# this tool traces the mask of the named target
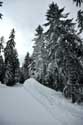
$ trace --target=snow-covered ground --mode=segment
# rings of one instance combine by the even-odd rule
[[[83,105],[72,104],[70,101],[66,100],[60,92],[56,92],[40,84],[35,80],[32,78],[30,79],[25,81],[25,84],[23,85],[12,87],[7,87],[3,85],[0,85],[0,125],[47,125],[83,125]]]

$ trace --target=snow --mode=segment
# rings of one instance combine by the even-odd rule
[[[33,79],[29,79],[28,82],[29,83],[31,84],[27,84],[27,80],[24,85],[24,86],[27,91],[29,91],[29,93],[31,93],[34,98],[40,102],[40,104],[42,104],[45,108],[50,113],[53,118],[54,118],[55,122],[57,121],[57,125],[82,125],[83,123],[83,105],[73,104],[72,104],[69,99],[69,101],[66,99],[64,97],[62,94],[63,93],[57,92],[49,88],[43,86]],[[35,90],[37,91],[32,91]],[[30,88],[32,89],[29,89]]]
[[[62,94],[59,92],[57,92],[46,87],[45,87],[37,82],[35,79],[31,78],[27,80],[26,80],[24,84],[25,85],[20,85],[13,87],[7,87],[4,85],[0,85],[0,125],[47,125],[45,124],[52,125],[82,125],[83,123],[83,105],[72,104],[71,102],[64,98]]]

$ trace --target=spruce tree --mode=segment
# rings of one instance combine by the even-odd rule
[[[83,11],[79,10],[77,14],[77,19],[79,31],[79,33],[82,33],[83,29]]]
[[[22,69],[23,74],[24,78],[24,80],[28,79],[30,77],[29,74],[29,66],[31,62],[31,59],[29,54],[28,51],[25,57],[24,62]]]
[[[36,30],[36,34],[34,35],[37,37],[32,40],[36,42],[35,43],[33,47],[34,49],[33,55],[32,55],[34,60],[36,60],[36,62],[39,54],[40,56],[41,52],[41,48],[42,44],[41,46],[42,42],[41,42],[43,39],[43,35],[42,37],[43,32],[43,28],[39,25]]]
[[[16,42],[15,44],[15,31],[13,28],[9,37],[9,40],[7,42],[5,49],[4,49],[5,63],[6,70],[5,71],[5,76],[4,80],[5,84],[10,85],[14,85],[16,83],[15,78],[15,74],[17,69],[19,69],[19,62],[17,52],[15,46]]]
[[[58,5],[53,2],[49,5],[49,8],[46,15],[47,19],[47,23],[43,24],[47,27],[49,27],[47,31],[45,33],[45,38],[47,42],[46,48],[48,53],[49,62],[48,64],[47,75],[48,76],[49,76],[49,73],[48,71],[50,63],[51,63],[51,67],[53,70],[54,71],[50,73],[50,76],[50,80],[47,76],[48,79],[47,81],[50,81],[51,78],[53,81],[48,84],[53,84],[49,86],[54,86],[55,80],[55,79],[58,79],[54,77],[58,76],[58,73],[57,75],[58,71],[56,74],[55,72],[57,68],[55,57],[56,51],[59,45],[58,42],[61,36],[62,35],[64,34],[66,29],[67,29],[67,22],[70,23],[67,21],[63,21],[63,19],[65,19],[68,15],[70,13],[63,14],[64,8],[59,9]],[[65,24],[65,30],[64,28],[63,24],[64,26]],[[54,75],[57,74],[56,76]]]
[[[32,57],[35,65],[36,79],[42,83],[44,82],[45,73],[46,67],[46,57],[47,59],[46,55],[45,40],[42,26],[39,25],[36,30],[36,35],[35,33],[36,38],[34,38],[35,44],[33,47],[34,49]]]
[[[42,26],[39,25],[36,30],[36,35],[35,33],[36,38],[34,38],[35,44],[33,47],[34,49],[32,57],[35,65],[35,70],[38,75],[37,77],[38,81],[40,78],[39,77],[41,76],[41,72],[40,69],[41,71],[39,64],[39,60],[41,60],[41,51],[42,45],[43,37],[42,33],[43,35],[43,30]]]
[[[76,69],[78,66],[78,64],[80,65],[80,63],[79,63],[78,63],[79,53],[82,53],[81,46],[82,46],[82,42],[80,38],[76,35],[76,32],[74,28],[75,24],[71,21],[73,20],[71,19],[66,18],[68,17],[68,13],[64,14],[63,11],[64,13],[64,8],[60,9],[59,8],[57,4],[52,3],[51,5],[50,3],[49,10],[47,12],[47,21],[48,21],[45,25],[45,26],[49,26],[49,28],[45,34],[46,36],[46,40],[48,41],[47,46],[49,58],[50,59],[49,62],[50,64],[50,62],[54,64],[55,66],[55,70],[57,67],[58,71],[58,73],[57,71],[59,77],[58,76],[58,83],[57,83],[58,85],[55,86],[58,86],[59,84],[60,87],[59,83],[62,83],[60,82],[59,82],[61,78],[59,78],[63,76],[62,75],[63,73],[64,79],[63,77],[63,81],[68,81],[66,79],[69,79],[70,79],[70,74],[72,74],[71,72],[74,70],[77,74],[78,70]],[[74,60],[76,61],[76,68],[75,67],[74,69],[75,62],[74,64]],[[69,74],[69,75],[66,75],[68,70],[70,71]],[[70,63],[71,57],[73,61],[72,61],[73,63]],[[70,68],[68,69],[67,70],[68,64]],[[54,78],[53,75],[52,76],[51,74],[52,78]],[[55,84],[55,81],[54,80],[52,83],[52,85],[54,81]],[[72,68],[72,71],[69,70]],[[65,78],[66,78],[65,80],[64,77]],[[55,76],[55,73],[54,74]],[[74,76],[74,73],[73,74]],[[56,81],[56,78],[55,79]],[[62,86],[63,88],[63,85]]]
[[[58,43],[58,39],[59,39],[61,35],[65,34],[65,30],[67,30],[67,26],[66,25],[70,22],[66,21],[62,21],[66,18],[67,18],[69,13],[63,14],[64,10],[64,8],[59,9],[58,5],[53,2],[49,5],[49,8],[46,15],[47,19],[47,23],[43,24],[47,27],[49,27],[45,34],[46,35],[46,39],[48,43],[47,44],[47,48],[49,51],[48,50],[49,54],[48,52],[50,58],[52,59],[55,58],[55,53]]]

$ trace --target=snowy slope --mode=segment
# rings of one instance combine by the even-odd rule
[[[72,104],[70,101],[66,100],[62,94],[63,93],[57,92],[55,91],[46,87],[45,87],[37,82],[37,81],[33,79],[29,79],[29,80],[25,82],[24,86],[27,92],[28,91],[39,103],[40,101],[40,104],[44,106],[44,107],[51,115],[57,123],[57,125],[83,125],[83,105]]]
[[[50,89],[45,87],[40,84],[35,80],[31,78],[32,79],[27,80],[23,86],[7,87],[3,85],[0,85],[0,125],[47,125],[82,125],[83,123],[83,107],[75,104],[76,105],[72,104],[65,99],[64,98],[61,93],[58,93]]]

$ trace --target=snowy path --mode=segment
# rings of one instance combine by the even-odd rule
[[[57,93],[54,91],[41,85],[33,79],[30,79],[25,82],[24,86],[12,87],[8,87],[0,85],[0,125],[47,125],[82,125],[83,123],[83,106],[76,105],[74,105],[67,101],[69,100],[64,99],[61,93]]]
[[[43,106],[34,99],[30,94],[25,91],[23,87],[0,87],[0,125],[42,125],[47,123],[49,125],[53,124],[54,125],[54,121],[50,114],[45,110]]]

